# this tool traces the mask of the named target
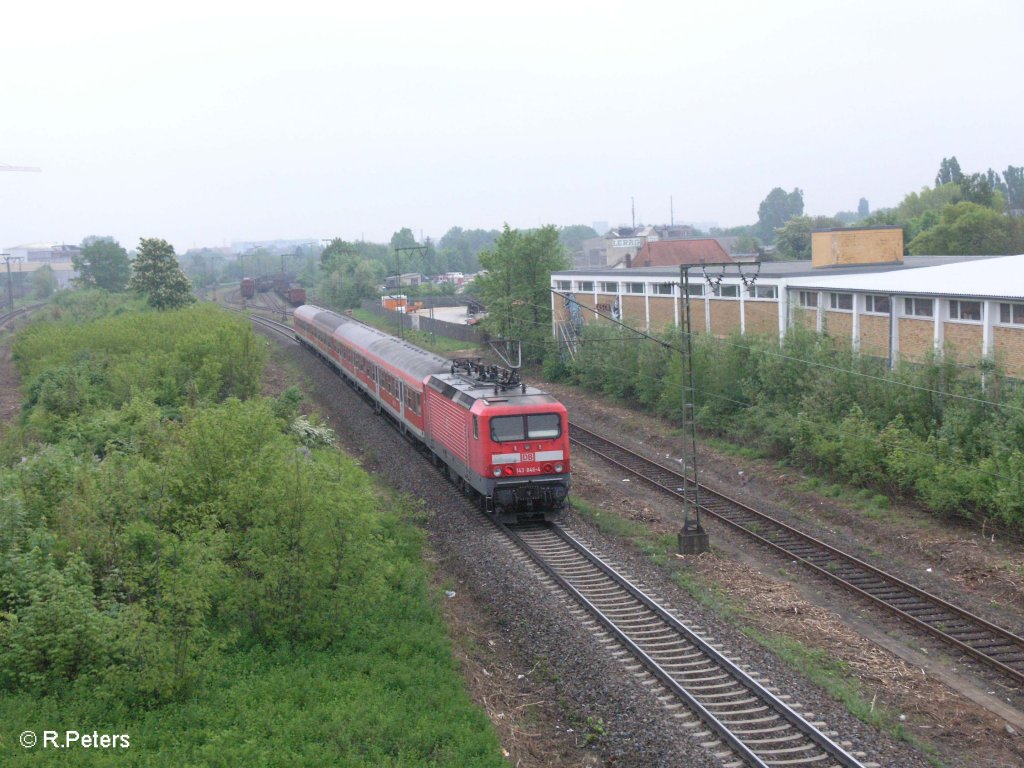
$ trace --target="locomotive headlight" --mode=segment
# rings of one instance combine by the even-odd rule
[[[500,477],[502,473],[502,470],[500,466],[494,466],[492,470],[492,473],[494,477]]]
[[[556,473],[560,473],[564,470],[564,465],[561,463],[555,463],[554,468]]]

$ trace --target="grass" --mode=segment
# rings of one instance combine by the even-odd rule
[[[6,466],[0,468],[0,578],[5,588],[0,605],[0,656],[16,663],[41,649],[32,672],[58,670],[46,678],[0,674],[0,766],[23,766],[58,762],[71,766],[260,766],[507,767],[494,726],[468,696],[442,616],[442,595],[422,554],[424,535],[414,524],[431,513],[418,499],[374,492],[373,481],[351,460],[326,447],[303,452],[286,436],[271,404],[254,397],[215,403],[198,398],[187,418],[157,428],[144,421],[151,444],[101,456],[68,440],[93,428],[92,412],[75,410],[63,422],[55,409],[41,423],[62,439],[61,465],[85,480],[69,484],[52,477],[33,485]],[[231,318],[217,339],[166,333],[165,324],[186,329],[220,311],[207,306],[174,315],[154,312],[37,328],[19,339],[31,370],[45,372],[103,349],[106,377],[83,378],[81,389],[98,402],[114,401],[108,380],[131,392],[168,370],[209,370],[203,359],[220,360],[218,343],[252,337],[244,322]],[[129,747],[45,749],[43,731],[127,735]],[[86,551],[74,590],[47,559],[16,560],[24,540],[64,555]],[[107,503],[119,511],[107,520],[102,544],[93,545],[67,531],[88,530],[88,512]],[[184,379],[162,384],[161,395],[175,408],[200,386]],[[103,494],[96,467],[130,468]],[[108,573],[128,573],[121,584],[133,590],[131,603],[108,585]],[[23,524],[19,510],[33,503],[41,510],[39,526]],[[100,610],[110,621],[95,620],[91,640],[102,654],[77,641]],[[34,748],[21,747],[18,736],[28,730],[41,738]],[[50,490],[73,487],[80,509]],[[158,542],[134,561],[123,553]],[[304,378],[292,364],[278,378]],[[304,576],[327,572],[338,574],[325,582]],[[260,450],[238,447],[253,434]],[[180,628],[179,645],[160,642]],[[148,501],[167,499],[157,515]],[[253,387],[261,381],[252,355]],[[75,658],[76,666],[57,666],[62,658]],[[172,554],[161,553],[161,542],[173,543]],[[34,446],[14,445],[23,456]],[[188,603],[192,592],[209,598]],[[146,412],[129,402],[128,413]]]
[[[438,335],[432,335],[428,332],[415,330],[406,330],[403,334],[404,338],[411,343],[422,348],[443,356],[453,352],[463,351],[473,348],[474,344]],[[397,335],[398,329],[396,323],[385,317],[363,309],[354,309],[351,314],[355,319],[392,335]]]
[[[60,763],[73,766],[284,765],[386,766],[392,768],[417,768],[421,766],[505,766],[496,734],[485,714],[470,701],[453,657],[440,612],[439,598],[420,556],[420,533],[396,521],[388,530],[397,540],[391,557],[416,570],[416,577],[378,604],[362,606],[329,648],[301,646],[271,650],[256,648],[225,653],[215,671],[183,701],[146,710],[129,709],[109,697],[96,697],[85,686],[43,696],[23,693],[0,695],[0,720],[10,726],[0,737],[0,763],[9,767],[53,762],[56,749],[22,749],[14,736],[22,731],[67,730],[130,735],[129,749],[66,749],[59,753]],[[381,563],[380,568],[396,567],[397,562]]]
[[[837,483],[829,483],[818,477],[807,477],[796,485],[797,490],[813,493],[830,498],[839,499],[860,510],[869,518],[881,520],[886,518],[891,506],[891,501],[888,496],[868,488],[856,488]]]
[[[753,460],[766,458],[767,454],[759,448],[752,446],[739,445],[717,437],[701,436],[701,442],[706,445],[721,453],[746,459]]]

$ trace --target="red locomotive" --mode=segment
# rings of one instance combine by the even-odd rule
[[[345,316],[311,305],[302,305],[293,312],[296,338],[324,359],[367,396],[405,432],[421,442],[459,487],[478,500],[482,508],[508,523],[524,517],[556,519],[566,500],[570,487],[568,422],[565,407],[550,395],[519,382],[517,372],[466,360],[452,361],[433,354]]]

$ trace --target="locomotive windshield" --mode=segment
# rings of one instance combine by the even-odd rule
[[[490,420],[491,439],[497,442],[505,442],[518,441],[529,439],[552,439],[561,436],[561,420],[559,414],[531,414],[523,415],[495,417]]]

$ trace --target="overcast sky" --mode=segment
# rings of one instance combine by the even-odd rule
[[[676,222],[754,223],[759,203],[774,186],[803,189],[808,214],[853,210],[862,196],[875,208],[896,205],[905,193],[931,183],[943,156],[956,155],[966,172],[1024,164],[1024,110],[1018,42],[1024,29],[1024,4],[1017,0],[906,0],[731,2],[447,2],[172,2],[163,4],[40,1],[5,3],[0,17],[0,164],[40,166],[42,174],[0,172],[0,247],[36,241],[80,242],[87,234],[112,235],[130,248],[142,237],[164,237],[179,249],[257,239],[323,237],[385,241],[401,226],[437,239],[455,224],[466,228],[531,227],[541,224],[629,223],[632,196],[639,223],[667,223],[672,196]]]

